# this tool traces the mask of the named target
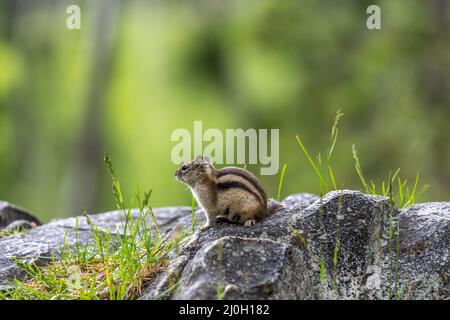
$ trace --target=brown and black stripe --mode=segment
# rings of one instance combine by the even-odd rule
[[[216,185],[218,190],[223,190],[235,188],[238,188],[247,192],[253,195],[261,204],[266,205],[267,203],[267,197],[264,188],[254,175],[247,171],[239,168],[227,167],[216,171],[216,175],[217,181]]]

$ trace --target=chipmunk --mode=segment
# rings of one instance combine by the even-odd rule
[[[215,222],[218,217],[250,227],[284,206],[274,200],[267,201],[266,191],[255,175],[247,170],[235,167],[227,167],[222,169],[216,170],[211,163],[210,158],[206,156],[199,156],[194,160],[183,164],[176,170],[175,175],[178,180],[189,186],[198,204],[203,208],[206,213],[207,222],[203,228],[210,228]]]

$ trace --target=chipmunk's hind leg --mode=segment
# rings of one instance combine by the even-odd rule
[[[242,217],[242,215],[238,212],[233,212],[231,213],[230,213],[229,217],[230,221],[238,223],[241,221]]]

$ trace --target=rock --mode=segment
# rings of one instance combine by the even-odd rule
[[[23,209],[4,201],[0,201],[0,230],[5,227],[17,220],[23,220],[27,221],[36,225],[41,225],[41,223],[38,218],[37,218],[32,214]]]
[[[73,245],[77,240],[82,246],[93,240],[93,235],[85,217],[78,217],[78,228],[77,225],[77,218],[72,218],[60,219],[30,230],[28,233],[0,238],[0,289],[9,288],[14,278],[23,279],[26,275],[24,271],[18,267],[13,258],[17,258],[26,263],[40,263],[51,260],[52,253],[58,253],[63,245],[66,236],[66,245]],[[191,216],[191,208],[187,207],[168,207],[153,210],[156,218],[159,223],[162,230],[168,233],[171,229],[173,224],[177,224]],[[112,211],[100,214],[90,215],[91,222],[96,225],[100,231],[104,231],[108,230],[114,234],[123,234],[124,213],[119,211]],[[134,220],[139,216],[139,210],[131,210]],[[147,221],[150,226],[150,217],[148,217]]]
[[[19,268],[14,260],[16,258],[26,263],[34,263],[50,261],[52,252],[57,252],[64,243],[64,238],[66,229],[49,224],[31,230],[25,234],[21,234],[0,238],[0,248],[3,248],[0,252],[0,289],[9,288],[15,276],[18,279],[23,279],[26,275],[23,269]],[[78,239],[80,243],[86,243],[90,238],[90,234],[81,230],[78,234]],[[75,233],[72,229],[68,229],[67,238],[67,243],[71,244],[75,243]]]
[[[369,196],[354,191],[330,192],[322,200],[309,194],[290,196],[284,202],[289,206],[251,228],[225,223],[219,223],[213,228],[198,233],[184,250],[188,258],[180,278],[180,285],[172,298],[190,299],[194,297],[207,298],[216,298],[213,292],[217,283],[223,282],[225,289],[229,284],[238,289],[230,298],[251,299],[260,298],[283,299],[328,298],[357,298],[365,273],[366,265],[369,261],[377,226],[382,224],[385,231],[389,209],[388,198]],[[248,252],[262,252],[259,248],[263,240],[267,252],[260,253],[260,257],[251,257],[240,249],[233,257],[238,258],[228,269],[226,264],[219,273],[207,253],[215,250],[224,238],[231,248],[248,247]],[[248,267],[241,270],[247,278],[256,278],[262,281],[259,285],[242,282],[238,277],[230,278],[243,263],[249,263]],[[277,260],[269,262],[275,273],[259,272],[260,260],[269,257]],[[342,253],[338,250],[338,262],[334,268],[333,255],[336,245],[336,232],[340,233],[338,249],[342,247]],[[321,282],[321,263],[326,274],[333,275],[336,268],[337,278],[327,277]],[[264,296],[258,290],[258,286],[271,287]],[[284,283],[291,283],[295,279],[303,279],[292,286],[280,285]],[[207,268],[213,271],[206,272]]]
[[[450,299],[450,203],[425,203],[412,206],[402,211],[400,215],[400,251],[398,265],[398,272],[399,292],[400,298],[409,299]]]
[[[282,201],[289,206],[251,228],[222,222],[210,229],[196,233],[190,242],[183,248],[178,260],[170,266],[170,273],[164,273],[151,284],[140,299],[215,299],[219,297],[226,299],[379,299],[416,297],[439,299],[448,297],[448,271],[449,242],[450,233],[448,233],[450,212],[446,204],[439,208],[439,219],[429,217],[426,203],[417,209],[413,207],[400,213],[395,206],[390,206],[388,198],[363,194],[355,191],[343,190],[331,192],[321,199],[307,194],[291,196]],[[418,258],[397,271],[397,283],[391,275],[395,274],[395,262],[410,261],[410,257],[404,256],[406,242],[401,240],[399,256],[395,250],[397,243],[396,227],[400,216],[400,240],[405,234],[413,246],[422,240],[424,232],[413,235],[421,223],[416,210],[423,210],[427,217],[423,229],[430,233],[429,258],[439,255],[440,259],[429,261],[427,257]],[[417,276],[421,285],[409,286],[409,296],[400,294],[410,279]],[[430,289],[423,289],[427,279],[433,279]],[[433,219],[438,224],[431,227]]]
[[[287,206],[250,228],[220,220],[214,227],[202,231],[197,230],[173,257],[167,269],[150,282],[140,299],[385,299],[450,299],[450,263],[450,203],[427,203],[415,205],[400,211],[384,197],[368,195],[356,191],[340,190],[329,193],[322,198],[309,194],[292,195],[282,201]],[[45,261],[64,244],[64,236],[67,231],[67,242],[72,245],[76,239],[83,244],[92,241],[91,229],[84,217],[78,217],[78,236],[75,236],[76,218],[61,219],[33,229],[25,234],[0,238],[0,286],[6,286],[15,276],[21,278],[25,276],[11,258],[16,257],[25,262]],[[155,215],[163,232],[168,236],[180,227],[191,228],[191,207],[171,208],[154,209]],[[123,234],[124,213],[112,211],[90,216],[91,221],[102,231]],[[204,213],[199,209],[194,212],[197,226],[204,221]],[[136,219],[140,213],[136,210],[131,210],[132,216]]]
[[[157,221],[160,228],[169,231],[173,227],[172,224],[178,224],[182,222],[190,223],[191,217],[191,207],[163,207],[165,208],[153,209]],[[93,225],[97,226],[100,231],[108,231],[114,234],[123,234],[125,230],[123,230],[125,218],[125,212],[116,210],[99,214],[89,215],[91,221]],[[87,219],[83,216],[75,217],[55,220],[48,224],[49,225],[65,228],[75,229],[78,220],[78,230],[89,231],[90,227],[87,222]],[[139,217],[140,213],[138,209],[132,209],[130,212],[134,221]],[[151,217],[147,215],[147,224],[150,225]],[[199,219],[200,212],[197,212],[197,219]]]
[[[343,190],[331,192],[304,210],[292,216],[292,227],[296,229],[306,241],[311,258],[308,268],[313,279],[314,287],[318,298],[342,298],[351,299],[362,298],[363,289],[365,285],[367,269],[377,264],[382,268],[379,248],[382,246],[382,239],[387,236],[390,209],[388,198],[377,196],[370,196],[354,191]],[[398,212],[396,208],[392,208],[392,215],[397,216]]]
[[[303,277],[304,273],[291,271],[301,268],[305,265],[305,253],[291,245],[267,239],[246,238],[234,237],[223,237],[201,248],[187,265],[182,274],[183,280],[174,295],[174,299],[213,299],[217,298],[230,299],[305,299],[312,298],[312,286],[309,279]]]
[[[289,206],[295,206],[304,208],[308,207],[308,206],[321,198],[317,195],[308,193],[300,193],[302,194],[297,194],[291,195],[282,200],[282,203]]]

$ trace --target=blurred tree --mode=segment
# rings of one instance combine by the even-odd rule
[[[73,155],[73,162],[71,171],[74,172],[72,193],[70,195],[70,204],[67,208],[67,214],[78,214],[85,208],[95,208],[102,186],[99,180],[99,174],[104,167],[102,156],[105,148],[104,141],[104,133],[102,117],[106,106],[105,97],[107,96],[114,62],[115,53],[117,49],[117,27],[119,23],[120,4],[119,0],[99,0],[86,5],[85,12],[90,12],[92,31],[85,33],[86,41],[92,44],[88,53],[91,58],[90,75],[88,82],[87,96],[82,121],[82,125]]]
[[[173,179],[174,164],[170,160],[172,130],[182,127],[192,130],[193,120],[202,120],[204,128],[280,128],[280,161],[289,163],[282,190],[284,195],[296,192],[318,192],[318,181],[295,143],[295,134],[300,134],[313,154],[326,148],[335,111],[340,108],[345,112],[334,160],[339,187],[360,188],[351,153],[351,144],[356,143],[366,175],[378,182],[386,177],[390,170],[402,167],[402,173],[411,179],[420,171],[424,180],[433,184],[424,200],[447,200],[450,192],[450,127],[450,83],[449,2],[444,0],[352,1],[277,0],[219,1],[162,1],[9,0],[0,2],[0,198],[17,203],[37,212],[45,219],[78,213],[83,207],[91,212],[114,208],[108,177],[102,161],[104,150],[110,154],[129,200],[138,185],[143,189],[151,186],[153,206],[190,204],[190,193]],[[66,8],[70,4],[80,4],[82,15],[82,30],[71,31],[65,27]],[[382,8],[382,30],[371,31],[366,28],[366,7],[376,3]],[[263,181],[273,197],[277,187],[277,176],[264,176]],[[248,167],[258,173],[257,165]]]

